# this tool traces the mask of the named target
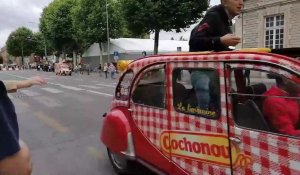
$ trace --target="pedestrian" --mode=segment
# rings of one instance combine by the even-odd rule
[[[102,76],[102,66],[103,65],[99,64],[98,71],[101,78]]]
[[[240,14],[243,6],[243,0],[221,0],[221,4],[213,7],[209,9],[200,23],[192,30],[190,39],[189,44],[191,52],[202,51],[225,51],[230,50],[228,46],[235,46],[240,43],[240,38],[232,34],[232,19],[236,16]]]
[[[235,46],[240,43],[240,38],[232,34],[232,19],[236,16],[240,14],[243,6],[243,0],[221,0],[221,4],[213,7],[209,9],[200,23],[192,30],[189,43],[190,48],[188,49],[192,52],[201,51],[230,51],[229,46]],[[201,71],[195,70],[191,72],[191,83],[196,93],[198,107],[209,111],[211,104],[214,104],[213,93],[214,83],[211,79],[211,73],[207,71]]]
[[[81,62],[78,66],[78,67],[80,74],[83,74]]]
[[[19,81],[0,81],[0,174],[23,175],[30,175],[32,170],[31,158],[28,147],[24,142],[20,140],[19,135],[19,130],[18,126],[17,117],[14,105],[6,93],[15,92],[19,89],[30,87],[34,85],[43,85],[47,82],[41,77],[34,77],[27,80]]]
[[[104,63],[103,71],[104,71],[106,79],[108,78],[108,67],[107,63]]]
[[[108,67],[110,74],[111,72],[111,78],[114,79],[115,79],[116,68],[113,63],[110,63],[109,69]]]

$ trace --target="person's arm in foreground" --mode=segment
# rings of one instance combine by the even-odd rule
[[[3,81],[5,85],[7,92],[12,93],[10,92],[15,92],[19,89],[28,88],[34,85],[43,85],[47,83],[44,78],[43,78],[39,76],[35,76],[37,77],[33,77],[27,80],[23,80],[19,81],[15,80],[11,81]]]

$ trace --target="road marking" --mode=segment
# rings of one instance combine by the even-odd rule
[[[72,90],[76,91],[80,91],[85,90],[80,88],[70,86],[60,85],[59,86],[63,88]]]
[[[85,91],[90,92],[92,93],[106,96],[113,97],[113,95],[111,94],[103,93],[95,91],[87,90]]]
[[[45,106],[49,108],[58,107],[60,107],[64,105],[62,104],[58,101],[48,97],[44,96],[40,96],[38,97],[33,97],[34,99]]]
[[[101,89],[102,87],[95,86],[85,85],[79,85],[79,86],[88,88],[93,89]]]
[[[104,157],[103,153],[94,147],[88,147],[87,149],[88,153],[92,155],[94,157],[101,160],[104,160],[105,157]]]
[[[7,73],[2,73],[4,74],[15,77],[23,79],[29,79],[29,78],[15,75]]]
[[[113,88],[117,87],[113,85],[102,84],[100,83],[95,85],[101,86],[110,87],[115,87]]]
[[[53,129],[54,129],[59,132],[64,133],[70,132],[69,131],[69,129],[61,124],[57,121],[54,119],[49,117],[42,112],[36,112],[34,113],[33,113],[35,117],[41,121],[45,124]]]
[[[59,89],[49,88],[41,88],[41,89],[51,93],[61,93],[64,91],[57,90]]]
[[[28,90],[19,90],[20,92],[30,97],[41,95],[39,93]]]

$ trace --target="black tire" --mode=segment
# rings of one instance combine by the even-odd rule
[[[109,149],[107,149],[108,155],[111,163],[116,173],[120,175],[129,175],[136,174],[133,169],[135,162],[133,161],[128,160],[124,155],[122,155],[114,153]]]

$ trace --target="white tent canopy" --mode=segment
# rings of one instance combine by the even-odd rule
[[[111,39],[110,42],[110,54],[113,54],[114,52],[123,53],[141,53],[144,51],[148,53],[153,53],[154,47],[154,40],[152,39],[147,39],[127,38],[121,38],[117,39]],[[180,47],[181,51],[185,52],[189,50],[189,48],[188,41],[166,40],[159,40],[159,44],[158,53],[164,53],[177,52],[177,48]],[[90,48],[82,55],[85,57],[98,56],[100,55],[100,51],[98,43],[94,43],[94,44],[90,46]],[[107,43],[103,43],[105,44],[102,44],[104,50],[103,55],[107,55]]]

